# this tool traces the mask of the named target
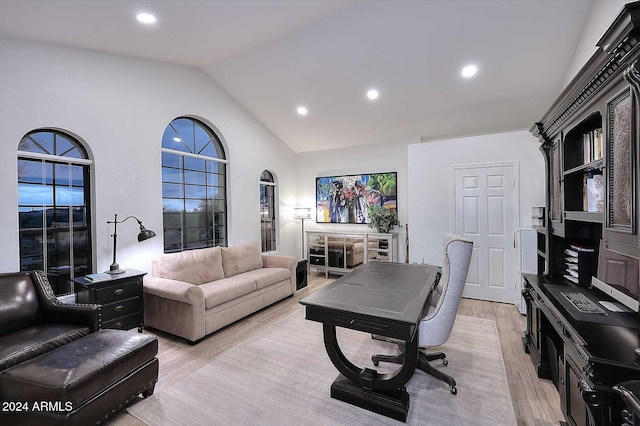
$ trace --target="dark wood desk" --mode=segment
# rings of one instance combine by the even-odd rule
[[[340,373],[330,389],[332,397],[401,421],[406,421],[409,405],[409,395],[406,391],[405,385],[412,377],[418,362],[418,329],[424,306],[435,282],[437,267],[431,266],[376,262],[369,262],[300,301],[306,308],[306,319],[323,323],[325,348],[331,360]],[[357,367],[346,358],[340,349],[336,337],[336,327],[342,327],[406,341],[406,358],[404,364],[393,373],[380,374],[374,369]]]
[[[634,351],[640,347],[640,319],[635,312],[608,312],[606,316],[598,314],[582,314],[568,304],[558,291],[584,292],[594,300],[614,301],[609,297],[595,289],[572,286],[562,279],[552,278],[529,274],[524,274],[526,282],[523,292],[527,305],[527,320],[525,334],[523,338],[524,350],[529,354],[539,377],[551,379],[559,391],[561,407],[569,426],[595,425],[600,426],[615,426],[623,424],[621,414],[625,407],[620,395],[613,390],[614,385],[627,380],[640,380],[640,359]]]

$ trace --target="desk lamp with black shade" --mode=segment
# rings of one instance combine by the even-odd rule
[[[114,275],[126,272],[124,271],[126,270],[120,269],[119,265],[116,261],[117,235],[117,224],[123,223],[129,219],[133,218],[137,221],[140,228],[140,231],[138,235],[138,243],[148,239],[156,236],[156,233],[153,231],[145,228],[140,220],[134,216],[129,216],[119,222],[115,213],[114,217],[114,221],[107,221],[108,224],[114,224],[114,231],[112,235],[113,239],[113,262],[110,266],[109,271],[105,271],[106,273]]]

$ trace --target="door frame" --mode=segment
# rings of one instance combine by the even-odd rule
[[[512,167],[512,172],[513,180],[512,184],[514,200],[512,211],[514,222],[513,236],[511,236],[512,242],[511,246],[514,264],[514,269],[512,279],[515,279],[515,270],[517,252],[515,246],[516,232],[520,225],[519,217],[520,203],[520,161],[500,161],[496,162],[473,163],[450,165],[451,190],[450,195],[452,201],[450,205],[450,228],[454,234],[457,232],[456,225],[456,184],[455,179],[456,171],[461,170],[483,168],[506,167]],[[520,293],[522,285],[521,280],[515,280],[514,287],[514,295],[513,304],[517,306],[517,297]]]

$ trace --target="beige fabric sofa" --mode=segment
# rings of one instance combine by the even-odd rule
[[[298,262],[295,257],[275,255],[262,255],[256,243],[232,247],[219,247],[200,249],[162,255],[159,259],[153,261],[152,276],[144,277],[144,309],[145,325],[177,335],[194,342],[219,329],[294,293],[296,289],[295,271]]]

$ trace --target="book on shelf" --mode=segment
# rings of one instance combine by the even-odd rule
[[[585,173],[583,176],[583,211],[590,212],[604,212],[604,189],[603,174]]]
[[[601,159],[603,154],[602,143],[602,128],[598,128],[593,130],[582,135],[583,160],[583,164],[587,164]]]
[[[602,174],[596,174],[591,178],[587,180],[588,207],[587,210],[589,212],[604,212],[604,189],[603,178]]]
[[[93,274],[89,274],[84,276],[86,280],[93,282],[102,281],[110,279],[111,277],[109,274],[105,273],[97,273]]]

